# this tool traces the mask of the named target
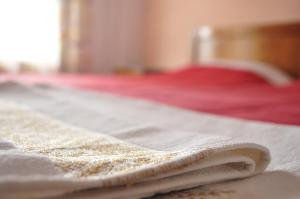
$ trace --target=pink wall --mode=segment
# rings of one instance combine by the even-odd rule
[[[145,48],[145,64],[147,67],[170,68],[189,62],[191,55],[191,40],[193,32],[201,25],[240,25],[289,22],[300,21],[300,0],[146,0],[146,16],[145,27],[146,31]]]

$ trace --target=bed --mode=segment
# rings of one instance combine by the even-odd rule
[[[205,27],[203,33],[197,33],[193,49],[193,63],[175,71],[133,76],[86,75],[70,74],[44,75],[1,75],[0,98],[6,102],[0,102],[1,129],[0,149],[13,152],[0,153],[0,175],[5,175],[0,182],[0,192],[9,198],[33,197],[38,199],[43,196],[63,198],[136,198],[151,196],[155,198],[187,198],[191,197],[224,199],[229,198],[299,198],[300,174],[299,144],[300,136],[300,82],[297,78],[298,72],[299,46],[291,48],[290,65],[283,61],[277,63],[252,57],[251,62],[244,57],[231,57],[231,55],[218,55],[218,40],[223,49],[233,43],[225,44],[230,40],[240,43],[241,35],[247,35],[247,40],[256,41],[251,33],[259,27],[244,29],[232,35],[232,28],[229,28],[230,37],[214,39],[213,29]],[[286,44],[296,45],[299,38],[299,25],[281,25],[279,26],[263,27],[264,34],[277,34],[278,29],[288,34],[275,39],[276,43],[284,40]],[[131,160],[133,172],[118,173],[123,167],[124,159],[118,159],[112,164],[123,166],[117,169],[109,163],[115,156],[106,147],[111,145],[99,145],[101,140],[123,149],[122,155]],[[68,174],[62,178],[53,167],[52,163]],[[99,158],[100,150],[107,150],[108,160]],[[32,175],[44,171],[47,179]],[[137,157],[131,153],[132,148],[143,155]],[[144,165],[139,169],[134,164],[136,160]],[[104,166],[96,161],[105,161]],[[19,172],[21,165],[25,173]],[[168,194],[154,195],[154,194],[172,192]],[[264,36],[260,36],[260,41],[264,41]],[[97,136],[89,131],[98,132]],[[4,159],[11,156],[18,158]],[[35,163],[37,170],[32,169]],[[22,132],[23,138],[17,132]],[[9,118],[15,120],[13,124]],[[99,173],[103,169],[106,173]],[[93,159],[87,159],[92,155]]]
[[[102,91],[139,98],[151,100],[196,111],[200,111],[239,118],[287,124],[300,125],[300,80],[290,80],[291,82],[287,83],[289,77],[284,76],[277,81],[272,82],[252,72],[240,71],[236,69],[222,68],[222,64],[201,65],[190,65],[185,69],[174,72],[161,74],[141,76],[116,76],[86,75],[68,75],[40,76],[30,75],[1,77],[4,79],[16,79],[23,82],[32,83],[48,83],[53,85],[68,86],[85,90]],[[279,86],[275,83],[284,84]]]
[[[287,124],[300,125],[300,99],[299,95],[300,83],[298,79],[300,72],[300,38],[300,28],[299,24],[275,25],[247,27],[225,27],[221,28],[203,27],[196,31],[196,35],[193,39],[192,64],[181,66],[181,70],[174,72],[136,76],[122,76],[62,74],[43,76],[45,75],[1,75],[1,80],[17,80],[27,83],[46,83],[63,86],[69,86],[85,90],[102,91],[151,100],[192,110],[240,118]]]

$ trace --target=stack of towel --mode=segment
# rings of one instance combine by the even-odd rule
[[[263,172],[269,162],[270,158],[268,150],[264,147],[254,143],[240,142],[228,138],[213,136],[205,136],[198,140],[198,144],[191,148],[183,148],[179,150],[156,150],[132,144],[106,135],[101,132],[91,132],[87,130],[69,125],[18,105],[2,101],[0,105],[0,195],[4,198],[40,198],[51,197],[74,198],[92,197],[99,198],[140,198],[162,193],[195,187],[201,185],[233,179],[243,178]]]

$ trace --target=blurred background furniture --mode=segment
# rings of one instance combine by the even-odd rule
[[[206,26],[198,29],[193,42],[193,51],[192,58],[194,63],[198,63],[202,61],[219,60],[227,60],[225,59],[235,60],[258,61],[270,64],[285,72],[293,77],[300,77],[300,23],[293,23],[289,24],[260,25],[252,26],[240,26],[218,27],[208,27]]]

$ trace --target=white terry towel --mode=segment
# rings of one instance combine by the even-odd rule
[[[159,151],[131,144],[103,134],[91,132],[80,128],[73,127],[15,104],[0,101],[0,196],[4,198],[43,198],[47,197],[68,198],[138,198],[150,196],[159,193],[164,193],[232,179],[242,178],[263,172],[270,160],[269,151],[264,147],[253,143],[241,142],[228,138],[212,136],[204,136],[199,141],[199,145],[195,147],[173,151]],[[98,118],[90,118],[96,120]]]

